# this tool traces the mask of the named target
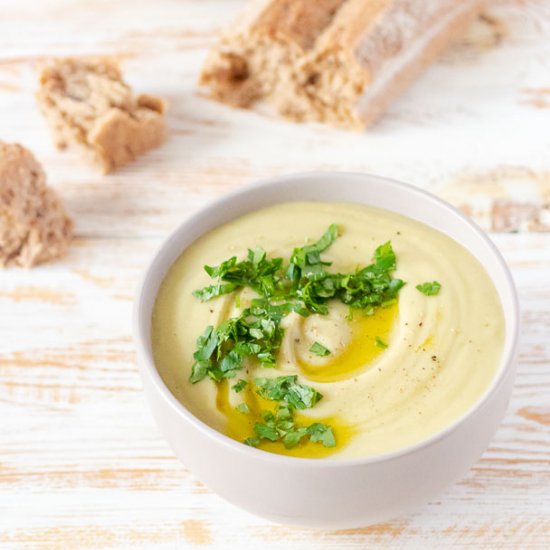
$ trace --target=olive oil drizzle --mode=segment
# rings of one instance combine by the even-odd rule
[[[276,402],[261,398],[251,389],[250,384],[237,395],[242,395],[242,402],[248,405],[250,412],[245,414],[238,411],[230,399],[230,386],[227,380],[222,380],[217,385],[216,406],[218,411],[226,417],[225,435],[241,442],[253,432],[254,424],[261,420],[261,411],[274,411],[276,407]],[[295,413],[295,419],[297,423],[307,425],[317,421],[330,425],[338,442],[338,447],[328,447],[306,440],[292,449],[287,449],[281,441],[272,442],[264,439],[257,448],[276,454],[305,458],[323,458],[332,455],[349,442],[355,431],[354,427],[347,425],[338,416],[322,417],[315,417],[300,413]]]
[[[378,308],[372,315],[368,316],[358,313],[353,320],[349,321],[352,325],[352,340],[343,352],[320,366],[309,364],[301,359],[297,361],[301,374],[309,381],[324,383],[342,381],[356,376],[367,369],[386,350],[376,345],[376,337],[380,338],[386,342],[390,341],[391,333],[399,313],[397,303],[387,308]]]

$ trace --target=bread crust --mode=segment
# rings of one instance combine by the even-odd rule
[[[234,106],[247,108],[264,99],[273,104],[282,115],[294,121],[319,121],[346,128],[362,129],[374,122],[411,81],[447,47],[455,37],[481,10],[483,0],[342,0],[265,0],[260,4],[255,4],[251,13],[244,18],[247,23],[234,26],[223,35],[218,46],[209,53],[199,83],[208,87],[213,98]]]

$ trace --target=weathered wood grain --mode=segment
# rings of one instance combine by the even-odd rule
[[[216,32],[243,6],[243,0],[120,1],[92,0],[0,1],[0,139],[23,142],[37,154],[76,220],[77,239],[64,261],[30,271],[0,271],[0,547],[10,550],[68,548],[164,548],[315,549],[388,547],[403,548],[550,548],[550,107],[550,5],[544,0],[494,0],[485,16],[395,104],[381,123],[366,135],[350,134],[313,126],[298,126],[210,103],[196,91],[195,80],[207,47],[214,43]],[[141,271],[160,241],[177,223],[213,198],[261,176],[315,168],[366,171],[404,180],[431,190],[461,208],[490,232],[510,263],[521,293],[523,325],[519,371],[509,412],[492,445],[464,480],[416,513],[383,525],[343,532],[314,532],[269,525],[221,501],[187,472],[160,437],[144,402],[130,335],[131,298]],[[70,152],[56,152],[32,99],[38,65],[51,55],[117,54],[135,89],[167,96],[171,136],[166,145],[112,176],[99,177]]]
[[[550,110],[539,108],[526,101],[526,90],[547,90],[550,70],[549,9],[546,1],[500,2],[489,12],[491,24],[484,22],[432,68],[404,96],[373,131],[363,135],[312,126],[299,126],[218,105],[202,97],[196,88],[196,78],[207,44],[214,41],[215,32],[243,2],[162,2],[154,10],[142,1],[127,9],[124,2],[42,2],[40,11],[32,10],[27,2],[7,3],[0,25],[0,79],[10,90],[0,88],[3,105],[0,132],[4,139],[18,140],[33,149],[47,167],[51,183],[61,190],[79,223],[79,234],[89,236],[163,235],[181,219],[219,193],[259,177],[290,171],[333,168],[371,172],[400,179],[445,194],[460,193],[451,197],[488,229],[501,230],[500,221],[492,221],[493,209],[502,209],[512,217],[511,227],[526,220],[530,230],[545,230],[548,226],[548,163]],[[166,145],[111,177],[103,178],[81,163],[73,153],[54,151],[45,124],[33,103],[37,65],[49,55],[111,53],[121,56],[127,77],[136,88],[167,96],[170,104],[169,119],[171,138]],[[15,27],[28,30],[33,39],[19,40]],[[486,182],[496,178],[500,187],[495,194]],[[476,193],[469,194],[478,180],[484,182]],[[197,35],[206,39],[197,43]]]

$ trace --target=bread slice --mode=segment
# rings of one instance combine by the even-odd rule
[[[9,267],[13,266],[28,267],[60,257],[64,254],[72,236],[73,223],[67,215],[57,194],[47,186],[44,172],[30,151],[19,145],[0,142],[0,267]]]
[[[135,159],[145,152],[161,144],[165,138],[166,130],[164,113],[166,104],[162,98],[148,95],[134,95],[131,89],[123,80],[116,62],[110,58],[82,59],[56,59],[42,71],[37,99],[40,107],[50,125],[57,148],[76,147],[105,174]]]
[[[346,128],[363,129],[377,119],[390,104],[481,10],[483,0],[342,0],[258,0],[238,22],[223,35],[218,46],[208,54],[199,82],[208,87],[213,98],[237,107],[250,107],[258,100],[265,99],[276,107],[281,114],[295,121],[319,121]]]

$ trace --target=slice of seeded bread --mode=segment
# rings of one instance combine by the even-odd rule
[[[73,223],[66,213],[55,191],[47,186],[44,172],[30,151],[19,145],[0,142],[0,267],[9,267],[13,266],[28,267],[58,258],[64,254],[72,236]]]
[[[116,62],[110,58],[86,59],[57,59],[42,70],[37,98],[39,105],[51,128],[57,148],[73,147],[79,150],[105,174],[132,161],[145,152],[160,145],[164,141],[166,132],[165,117],[165,103],[162,98],[148,95],[135,95],[131,89],[123,80]]]

